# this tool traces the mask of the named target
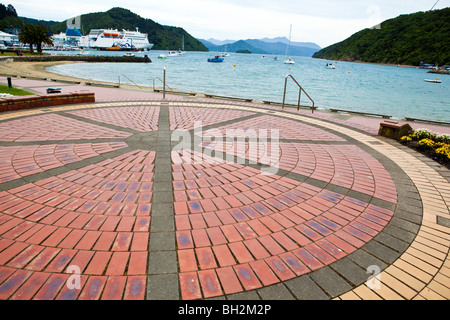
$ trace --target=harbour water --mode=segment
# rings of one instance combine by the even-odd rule
[[[98,81],[118,82],[119,76],[121,83],[135,84],[152,87],[154,82],[157,87],[162,87],[163,70],[166,69],[166,83],[171,89],[242,98],[249,98],[259,101],[282,102],[285,77],[289,74],[293,76],[321,109],[328,109],[332,108],[353,111],[391,115],[394,119],[415,118],[446,122],[450,122],[450,76],[431,74],[423,69],[372,64],[329,61],[304,57],[294,57],[296,64],[290,65],[283,63],[285,57],[280,55],[277,62],[274,55],[248,54],[231,53],[222,63],[208,63],[207,59],[215,52],[187,52],[181,56],[158,59],[159,55],[167,52],[159,51],[140,52],[135,55],[148,55],[153,63],[81,63],[53,66],[47,70],[60,74]],[[286,102],[297,105],[298,88],[292,81],[288,81]],[[428,83],[423,80],[440,78],[443,83]],[[119,52],[94,52],[94,54],[124,55]],[[311,105],[303,93],[301,105]],[[337,69],[326,69],[325,64],[332,62]]]

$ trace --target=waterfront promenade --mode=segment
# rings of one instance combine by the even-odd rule
[[[63,299],[90,299],[187,300],[198,299],[305,300],[340,299],[345,300],[450,299],[450,174],[448,169],[390,139],[376,136],[382,119],[318,111],[287,109],[256,102],[245,102],[207,98],[202,95],[172,95],[130,88],[115,88],[14,78],[14,86],[43,95],[48,87],[60,87],[63,92],[93,92],[97,102],[0,113],[0,300]],[[415,128],[428,128],[435,132],[450,133],[450,127],[410,123]],[[237,138],[244,132],[250,135],[243,142]],[[0,83],[6,83],[6,77],[0,77]]]

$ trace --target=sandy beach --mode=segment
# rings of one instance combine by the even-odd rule
[[[92,82],[92,80],[85,79],[67,76],[47,71],[46,68],[51,67],[57,65],[79,63],[87,63],[89,62],[69,61],[59,61],[37,62],[10,62],[0,61],[0,76],[30,77],[52,79],[66,81],[76,81],[81,83]],[[137,86],[125,85],[121,84],[121,88],[132,88],[138,90]],[[118,85],[116,83],[104,82],[100,81],[93,81],[97,83],[110,84]],[[153,88],[149,88],[139,87],[142,89],[149,90],[153,90]]]
[[[50,72],[46,71],[45,69],[52,66],[64,64],[81,63],[84,62],[61,61],[56,62],[4,62],[0,64],[0,74],[6,76],[24,76],[28,77],[51,78],[55,78],[65,80],[84,81],[84,79],[79,79],[72,77],[65,76]]]

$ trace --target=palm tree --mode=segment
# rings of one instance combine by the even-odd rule
[[[19,34],[19,41],[24,44],[29,44],[30,46],[30,53],[33,53],[33,50],[34,40],[32,36],[33,32],[32,27],[34,27],[30,24],[27,24],[23,25]]]
[[[37,50],[39,54],[42,54],[42,44],[46,44],[51,45],[53,44],[52,38],[44,26],[40,25],[34,25],[28,24],[23,26],[19,35],[19,39],[22,43],[30,45],[30,52],[33,53],[33,45],[36,45]]]

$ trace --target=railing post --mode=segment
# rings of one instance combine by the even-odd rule
[[[286,90],[287,86],[288,77],[290,77],[299,88],[299,95],[298,99],[297,112],[300,108],[301,96],[302,91],[305,93],[308,98],[312,103],[312,113],[314,113],[315,105],[314,101],[311,98],[303,89],[299,83],[290,75],[288,74],[285,79],[285,83],[283,97],[282,109],[284,109],[285,103]]]
[[[287,82],[288,76],[286,76],[285,81],[284,89],[283,98],[282,108],[284,111],[285,99],[286,94]]]
[[[163,81],[163,98],[165,101],[166,82],[166,70],[164,66]]]

